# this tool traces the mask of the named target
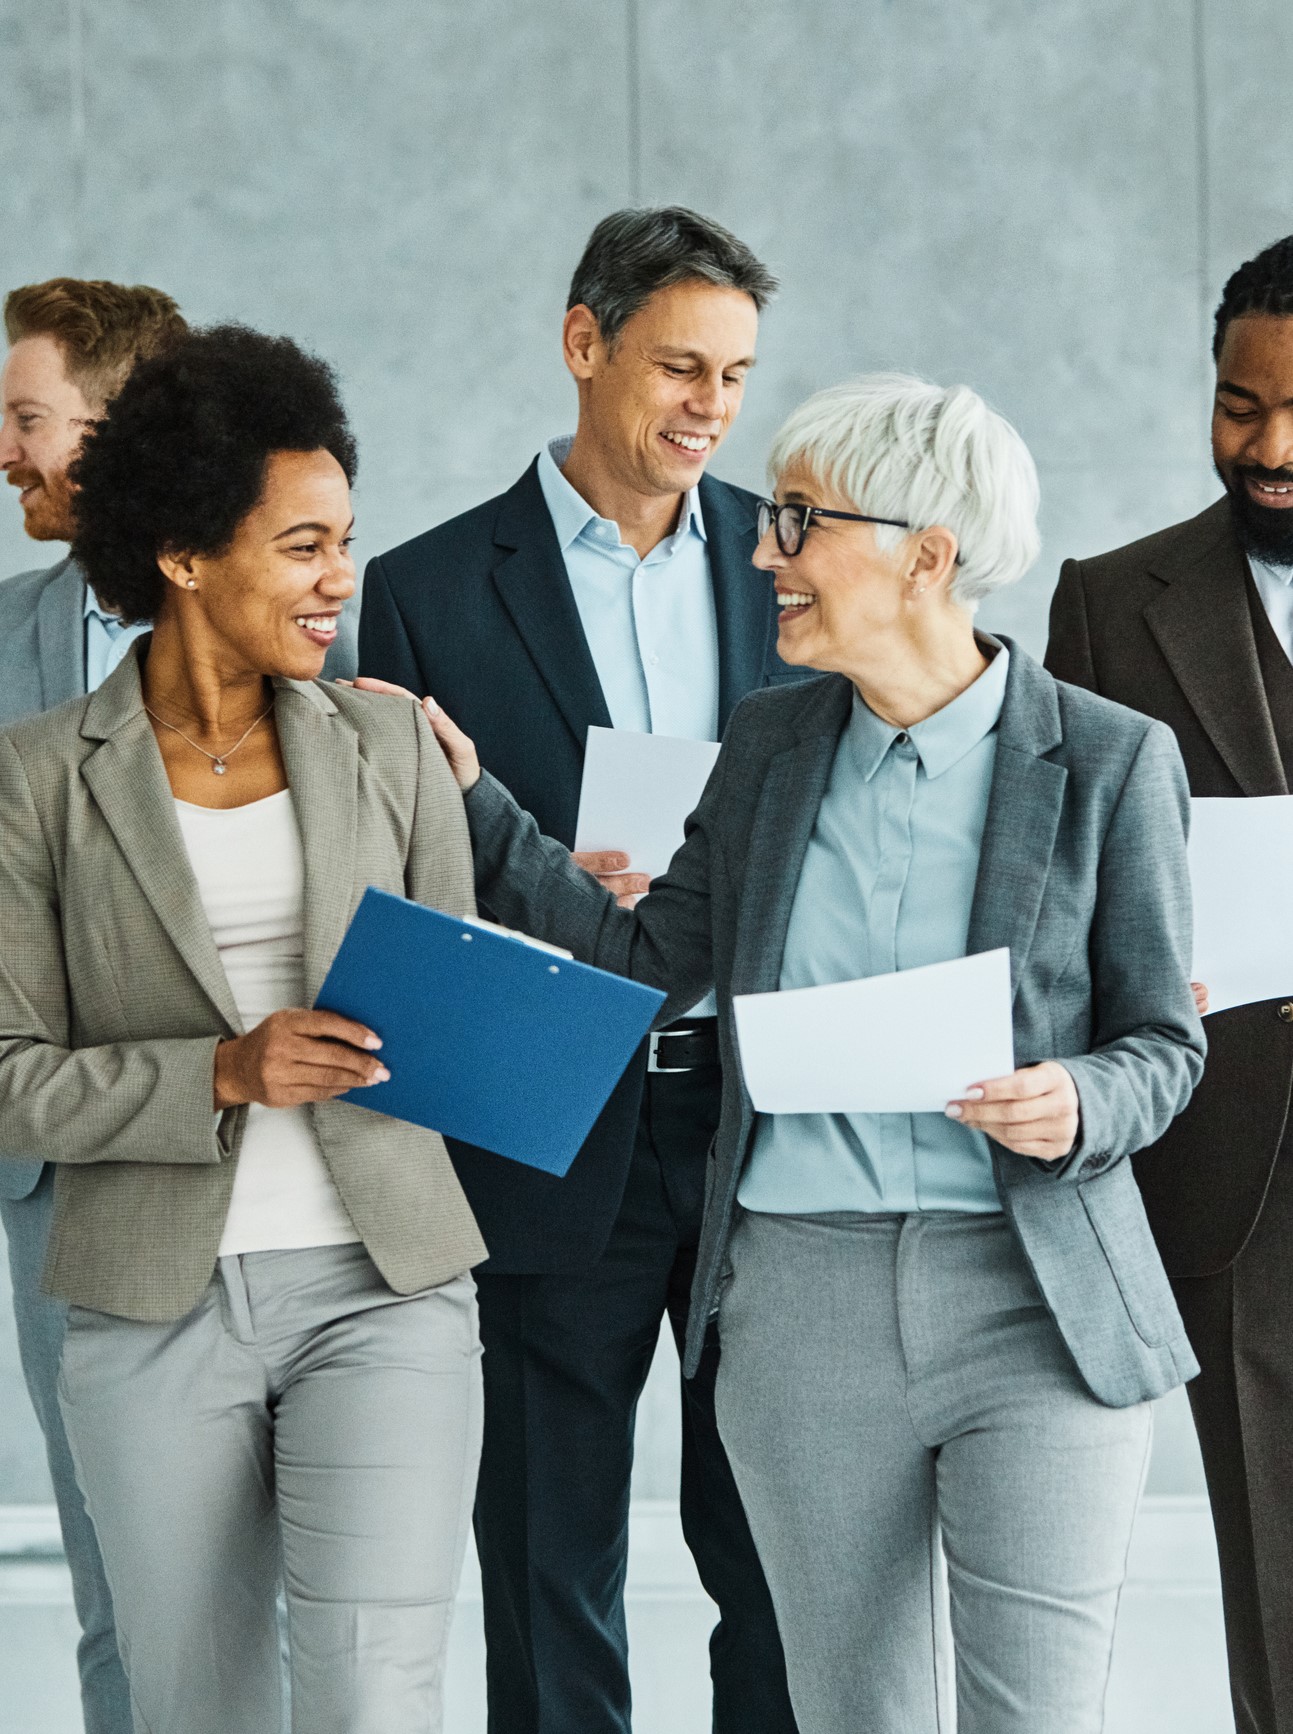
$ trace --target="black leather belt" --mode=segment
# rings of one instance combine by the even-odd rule
[[[720,1064],[716,1017],[692,1019],[683,1027],[674,1025],[653,1033],[650,1039],[648,1070],[654,1073],[680,1072]]]

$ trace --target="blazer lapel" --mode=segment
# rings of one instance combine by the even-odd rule
[[[120,666],[91,698],[82,727],[83,735],[102,740],[99,748],[82,763],[81,773],[141,890],[184,961],[233,1034],[242,1033],[242,1025],[209,926],[176,817],[174,800],[151,726],[142,707],[137,646],[132,646]]]
[[[800,724],[800,740],[772,758],[766,771],[747,848],[734,951],[732,993],[768,992],[777,990],[790,917],[803,863],[839,741],[852,701],[852,686],[840,676],[824,686],[821,697]]]
[[[279,680],[276,685],[275,719],[299,827],[304,859],[304,953],[305,1003],[312,1006],[335,955],[362,888],[355,885],[358,801],[358,736],[341,718],[325,692],[316,685]]]
[[[50,709],[85,693],[85,633],[84,620],[85,586],[81,568],[69,557],[64,561],[44,588],[37,606],[37,641],[43,708]]]
[[[1178,565],[1155,570],[1167,587],[1146,607],[1144,616],[1190,706],[1243,791],[1248,796],[1286,793],[1282,763],[1261,675],[1247,598],[1247,565],[1232,526],[1227,502],[1223,500],[1202,516],[1207,529],[1201,545]]]
[[[611,719],[584,633],[560,548],[538,478],[536,461],[508,494],[500,510],[495,536],[504,553],[492,576],[495,586],[556,704],[582,751],[589,726],[611,727]]]
[[[719,652],[719,728],[721,736],[734,708],[746,694],[764,684],[770,631],[771,579],[751,564],[757,541],[753,511],[738,492],[705,476],[699,488],[716,609]]]
[[[1011,658],[998,733],[996,760],[969,923],[967,955],[1007,946],[1010,952],[1013,988],[1016,993],[1040,912],[1063,803],[1068,770],[1042,756],[1060,742],[1062,734],[1054,681],[1011,642],[1006,639]]]

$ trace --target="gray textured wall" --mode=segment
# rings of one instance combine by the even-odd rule
[[[1022,428],[1043,474],[1045,548],[1035,573],[984,617],[1039,649],[1058,560],[1110,546],[1200,508],[1213,493],[1206,447],[1208,315],[1235,262],[1291,226],[1293,10],[1279,0],[896,0],[442,0],[95,0],[0,0],[0,216],[4,285],[65,273],[150,281],[174,291],[195,319],[235,316],[306,339],[341,367],[361,438],[360,553],[372,553],[501,488],[573,413],[556,341],[566,282],[588,228],[606,210],[633,200],[690,202],[728,222],[781,271],[785,293],[765,322],[761,362],[719,473],[758,486],[770,433],[805,392],[862,368],[897,366],[976,385]],[[43,1477],[8,1338],[0,1331],[0,1501],[43,1497]],[[1152,1485],[1173,1492],[1199,1485],[1179,1403],[1161,1427]],[[668,1390],[660,1380],[644,1417],[643,1490],[668,1491]],[[0,501],[0,572],[45,563]]]

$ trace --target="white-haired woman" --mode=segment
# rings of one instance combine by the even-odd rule
[[[720,1324],[719,1419],[776,1604],[801,1734],[921,1734],[943,1726],[950,1633],[960,1734],[1089,1734],[1101,1726],[1119,1588],[1150,1441],[1149,1401],[1197,1371],[1125,1160],[1182,1109],[1202,1068],[1203,1036],[1190,991],[1185,779],[1171,734],[1159,724],[1055,681],[1018,647],[974,630],[978,600],[1022,576],[1036,553],[1036,472],[1018,435],[971,392],[885,375],[822,392],[794,413],[776,441],[756,565],[773,577],[781,605],[780,656],[825,678],[755,694],[735,714],[712,778],[667,874],[632,911],[618,906],[479,769],[471,743],[440,713],[431,718],[467,798],[480,895],[500,918],[573,948],[579,957],[669,988],[668,1017],[717,985],[725,1080],[693,1306],[690,1364],[714,1309]],[[972,1082],[944,1114],[754,1114],[734,1048],[732,993],[798,988],[943,961],[1005,944],[1011,950],[1017,1071]],[[940,1538],[950,1587],[950,1622],[942,1608]]]

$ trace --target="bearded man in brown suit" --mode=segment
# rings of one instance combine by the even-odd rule
[[[1195,796],[1242,797],[1288,794],[1293,782],[1293,245],[1293,235],[1269,247],[1230,277],[1216,315],[1212,455],[1226,494],[1199,516],[1096,559],[1065,562],[1053,603],[1047,666],[1055,674],[1167,722],[1175,731]],[[1293,1000],[1253,1003],[1210,1017],[1208,1067],[1192,1102],[1162,1140],[1135,1159],[1138,1180],[1177,1300],[1203,1371],[1189,1389],[1205,1466],[1220,1556],[1233,1704],[1238,1734],[1293,1734],[1293,1128],[1288,1115],[1293,1069]]]

